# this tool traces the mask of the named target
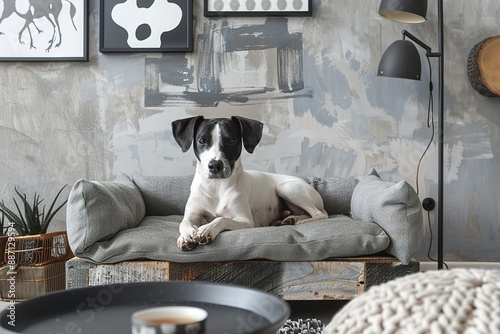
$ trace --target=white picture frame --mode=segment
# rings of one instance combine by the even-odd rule
[[[27,0],[16,5],[16,1],[0,0],[0,61],[88,61],[88,0]]]

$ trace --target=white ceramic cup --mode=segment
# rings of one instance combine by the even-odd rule
[[[200,308],[187,306],[166,306],[160,307],[150,308],[138,311],[132,314],[132,334],[200,334],[205,333],[205,325],[208,314],[206,310]]]

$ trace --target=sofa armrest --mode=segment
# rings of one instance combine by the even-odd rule
[[[419,198],[412,186],[405,181],[396,183],[383,181],[373,168],[367,176],[362,177],[354,190],[351,202],[351,213],[353,218],[368,222],[374,222],[380,226],[388,235],[391,240],[387,252],[396,257],[404,264],[408,264],[410,260],[419,250],[423,234],[423,218],[421,206]]]
[[[109,240],[118,232],[135,227],[140,223],[145,216],[145,204],[140,192],[130,178],[124,174],[120,174],[115,181],[96,181],[78,180],[74,185],[70,193],[67,205],[67,231],[69,243],[73,253],[77,256],[98,241]]]

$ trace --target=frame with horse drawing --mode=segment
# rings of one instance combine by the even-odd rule
[[[0,61],[88,61],[88,0],[0,0]]]

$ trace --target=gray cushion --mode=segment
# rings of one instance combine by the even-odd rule
[[[419,250],[423,232],[423,224],[422,211],[419,198],[414,189],[405,180],[397,183],[383,181],[373,168],[368,175],[361,178],[353,193],[351,203],[351,213],[353,218],[365,221],[375,222],[383,228],[391,239],[391,243],[386,251],[400,260],[403,264],[407,264],[410,260]]]
[[[145,206],[140,192],[128,176],[122,174],[114,181],[107,181],[103,182],[80,180],[75,183],[69,195],[67,206],[67,232],[70,245],[75,254],[83,252],[88,248],[101,241],[107,241],[112,239],[114,235],[121,231],[133,228],[139,225],[145,215]]]
[[[146,209],[146,215],[151,216],[183,215],[190,192],[190,186],[194,176],[144,176],[133,172],[132,177],[133,181],[142,194]]]
[[[341,178],[335,178],[331,177],[327,178],[307,177],[303,177],[303,179],[316,189],[323,199],[325,209],[329,215],[341,214],[350,215],[351,199],[352,194],[358,182],[358,179],[353,177]]]
[[[98,263],[114,263],[122,261],[142,258],[154,260],[163,260],[177,262],[195,262],[204,261],[208,262],[242,260],[259,259],[265,259],[279,261],[309,261],[320,260],[332,257],[349,257],[365,255],[381,252],[389,245],[389,239],[385,232],[376,224],[356,221],[344,216],[335,217],[325,220],[295,226],[263,227],[230,231],[224,231],[209,245],[198,245],[193,251],[182,251],[177,248],[176,242],[179,235],[178,226],[183,216],[146,216],[139,226],[119,232],[111,239],[97,242],[84,252],[75,253],[75,255]]]

